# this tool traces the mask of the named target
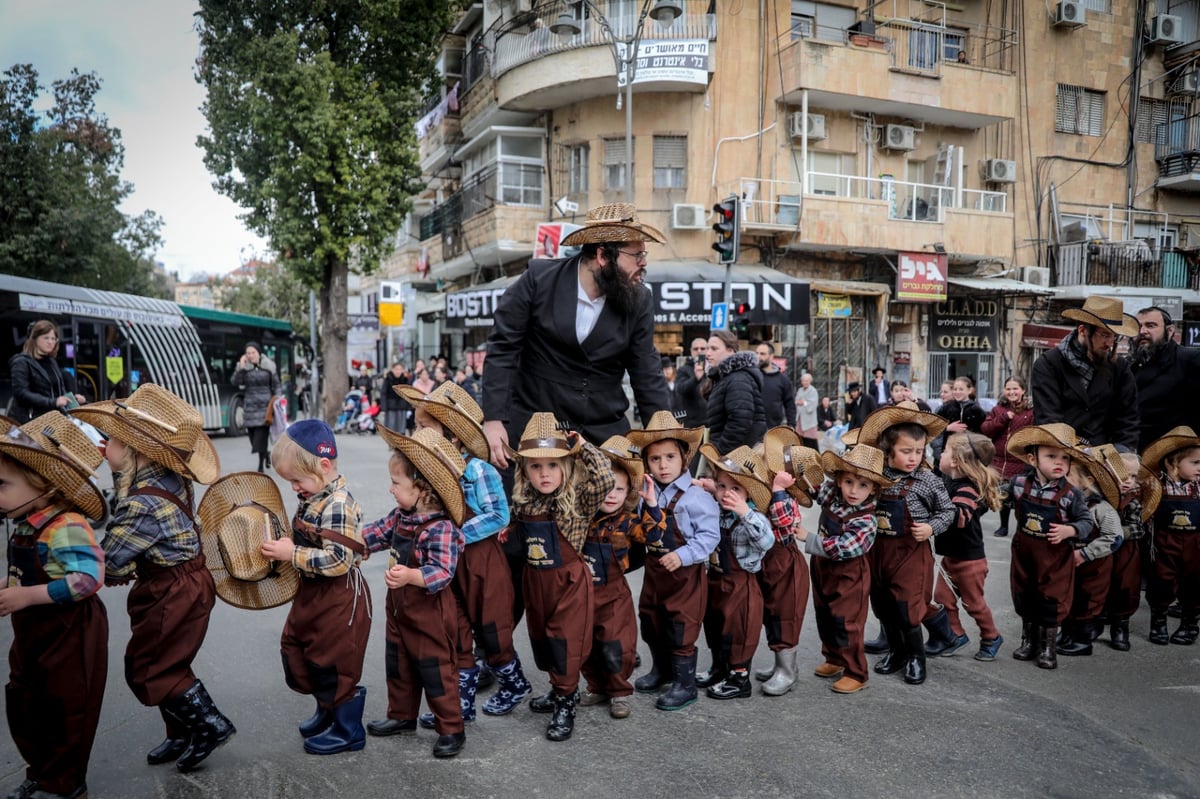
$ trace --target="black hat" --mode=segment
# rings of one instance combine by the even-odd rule
[[[858,390],[861,390],[861,385],[859,381],[855,381],[847,384],[847,392]]]
[[[675,368],[675,359],[669,356],[661,356],[661,368]]]

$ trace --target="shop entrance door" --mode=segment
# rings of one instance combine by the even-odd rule
[[[997,399],[999,390],[995,374],[996,356],[992,353],[930,353],[929,358],[929,373],[928,390],[931,398],[937,399],[940,386],[943,381],[966,375],[975,381],[977,397]]]

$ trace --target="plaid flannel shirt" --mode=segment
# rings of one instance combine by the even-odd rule
[[[461,530],[441,511],[427,514],[407,512],[395,507],[386,517],[366,525],[362,528],[362,537],[369,552],[376,552],[386,549],[390,550],[389,567],[399,563],[396,552],[392,546],[401,533],[410,538],[412,533],[426,523],[433,522],[419,534],[414,545],[416,561],[423,577],[427,591],[431,594],[436,593],[449,585],[455,574],[459,557],[466,542]],[[410,566],[411,560],[399,565]]]
[[[872,548],[877,529],[877,520],[875,514],[876,503],[874,496],[859,505],[848,505],[842,498],[841,490],[833,480],[827,477],[817,489],[813,500],[822,507],[822,515],[827,514],[842,521],[842,535],[835,537],[825,537],[819,524],[817,533],[806,537],[804,548],[807,553],[829,559],[841,561],[863,556]]]
[[[911,472],[901,471],[885,465],[884,475],[895,481],[894,486],[881,489],[881,496],[894,498],[900,495],[903,489],[907,486],[906,503],[908,511],[913,523],[929,523],[935,536],[945,532],[953,524],[956,512],[943,481],[926,468],[920,467]]]
[[[731,510],[725,509],[720,510],[719,522],[722,535],[730,538],[732,553],[740,566],[745,572],[754,573],[760,572],[763,556],[775,544],[775,536],[770,523],[764,514],[752,507],[744,517]],[[716,552],[710,556],[710,564],[718,564]]]
[[[777,542],[781,542],[785,538],[793,535],[801,521],[796,502],[787,491],[778,490],[773,492],[772,499],[767,515],[772,527]]]
[[[466,462],[465,471],[461,481],[467,505],[473,515],[463,523],[461,528],[466,544],[472,544],[497,534],[510,524],[510,511],[499,472],[488,461],[471,456]]]
[[[557,519],[555,508],[558,491],[548,495],[536,494],[531,502],[513,507],[516,513],[523,515],[546,515],[554,518],[559,530],[576,552],[582,551],[593,516],[605,497],[613,488],[615,481],[610,461],[592,444],[585,442],[576,457],[576,470],[584,472],[576,475],[575,488],[576,499],[575,513],[570,520]]]
[[[660,541],[666,528],[665,516],[658,507],[653,509],[654,513],[639,514],[622,508],[612,513],[606,513],[601,510],[597,511],[589,528],[586,540],[600,542],[603,533],[607,532],[610,543],[623,572],[629,567],[629,542],[652,543]]]
[[[74,511],[65,511],[63,506],[53,504],[32,513],[16,524],[15,536],[32,535],[36,537],[37,556],[50,581],[47,585],[50,599],[59,604],[67,604],[85,599],[98,591],[104,578],[105,565],[103,551],[96,541],[94,533],[86,518]],[[10,563],[7,583],[9,587],[33,584],[31,575],[23,575]]]
[[[191,481],[161,465],[152,464],[138,470],[126,495],[118,499],[102,542],[105,556],[105,583],[112,584],[126,583],[136,570],[136,560],[141,559],[155,565],[169,567],[186,562],[196,557],[200,551],[198,521],[194,521],[172,502],[159,496],[134,494],[140,488],[157,488],[177,496],[185,506],[192,507]]]
[[[296,545],[292,559],[292,565],[305,575],[333,577],[345,574],[362,559],[346,542],[365,546],[360,531],[362,513],[360,507],[347,490],[344,478],[340,474],[320,491],[308,497],[302,497],[293,519],[293,539]],[[321,533],[331,533],[334,537],[327,537]]]

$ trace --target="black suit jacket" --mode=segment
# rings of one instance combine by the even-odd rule
[[[1197,430],[1200,423],[1200,404],[1197,400],[1196,390],[1200,383],[1200,350],[1181,347],[1174,341],[1169,342],[1146,364],[1131,364],[1136,383],[1140,424],[1138,451],[1142,451],[1151,443],[1176,426],[1185,425]]]
[[[1096,365],[1094,378],[1085,386],[1082,376],[1073,368],[1058,348],[1048,350],[1034,363],[1031,381],[1035,425],[1064,421],[1072,427],[1078,436],[1092,444],[1110,443],[1124,450],[1134,451],[1137,446],[1140,427],[1137,386],[1127,362],[1123,359]]]
[[[511,445],[515,448],[532,413],[549,410],[594,444],[630,429],[626,414],[629,404],[622,387],[622,378],[627,371],[641,418],[647,421],[655,411],[671,408],[659,353],[655,350],[653,308],[649,290],[636,310],[626,314],[617,313],[611,302],[605,304],[593,329],[581,345],[575,331],[580,256],[566,260],[532,260],[524,274],[505,292],[496,309],[483,376],[483,407],[485,419],[505,422]]]

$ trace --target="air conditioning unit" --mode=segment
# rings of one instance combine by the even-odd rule
[[[1167,14],[1159,14],[1152,18],[1150,32],[1150,43],[1177,44],[1182,42],[1182,19],[1178,16]]]
[[[1022,268],[1022,278],[1025,282],[1037,285],[1043,288],[1049,288],[1050,284],[1050,271],[1049,267],[1035,266],[1027,266]]]
[[[806,119],[802,112],[793,112],[789,119],[789,133],[792,138],[801,138],[806,135],[809,140],[822,140],[826,138],[825,115],[810,113]]]
[[[1190,70],[1182,73],[1174,83],[1172,89],[1172,94],[1187,94],[1196,95],[1200,86],[1200,73],[1195,70]]]
[[[990,159],[984,162],[984,181],[994,183],[1016,183],[1016,165],[1015,161],[1000,159]]]
[[[893,150],[910,151],[916,148],[915,138],[916,132],[912,126],[887,124],[884,131],[884,148]]]
[[[1054,25],[1058,27],[1069,28],[1078,28],[1086,25],[1086,10],[1082,3],[1075,0],[1062,0],[1056,6]]]
[[[672,211],[672,228],[685,230],[702,229],[707,227],[707,213],[704,205],[698,204],[681,204],[673,204]]]

